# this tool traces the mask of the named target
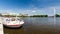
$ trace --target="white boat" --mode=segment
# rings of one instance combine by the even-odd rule
[[[19,27],[23,26],[24,22],[24,21],[19,18],[13,17],[9,18],[11,17],[7,17],[3,18],[3,25],[9,27]]]

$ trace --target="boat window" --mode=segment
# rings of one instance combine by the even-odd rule
[[[11,21],[15,21],[17,19],[13,18],[12,17]]]
[[[18,17],[17,20],[20,20]]]
[[[17,20],[22,21],[22,19],[17,18]]]
[[[6,19],[6,21],[10,21],[10,19]]]

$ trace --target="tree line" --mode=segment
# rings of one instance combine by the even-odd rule
[[[54,15],[57,17],[60,17],[60,15],[58,14]]]

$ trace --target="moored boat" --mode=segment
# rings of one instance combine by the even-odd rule
[[[6,18],[3,18],[3,25],[9,27],[13,27],[11,28],[17,27],[15,28],[23,26],[24,22],[24,21],[19,18],[11,17],[12,18],[8,17],[4,17]]]

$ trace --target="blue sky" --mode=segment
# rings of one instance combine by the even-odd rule
[[[27,14],[31,15],[40,14],[48,14],[50,16],[54,15],[54,8],[56,8],[56,13],[60,13],[60,0],[0,0],[0,12],[2,13],[6,12],[17,13]]]

